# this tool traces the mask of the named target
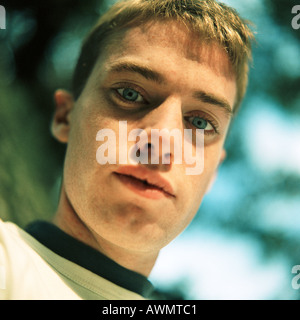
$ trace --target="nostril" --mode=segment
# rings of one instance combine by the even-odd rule
[[[132,151],[130,158],[133,161],[137,163],[148,164],[154,164],[152,165],[161,164],[166,164],[168,165],[172,163],[174,157],[172,151],[171,153],[170,148],[168,148],[169,150],[159,150],[159,144],[158,147],[155,143],[149,142],[148,141],[144,143],[139,145],[135,145],[135,146]]]
[[[147,143],[143,146],[142,151],[143,153],[143,151],[147,153],[148,153],[150,149],[151,151],[153,146],[154,147],[151,143]],[[141,151],[140,147],[139,150]]]
[[[171,162],[171,153],[165,153],[163,156],[163,158],[162,163],[165,164],[170,164]]]

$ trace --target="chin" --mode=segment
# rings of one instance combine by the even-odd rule
[[[106,226],[103,224],[101,224],[101,228],[97,228],[98,230],[93,229],[101,238],[117,246],[125,249],[134,251],[139,252],[149,252],[158,251],[168,243],[167,234],[169,233],[164,228],[160,227],[157,223],[153,222],[151,223],[148,221],[140,219],[136,220],[124,221],[124,219],[120,219],[112,225]]]

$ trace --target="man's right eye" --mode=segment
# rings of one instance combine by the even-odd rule
[[[116,90],[121,97],[126,100],[130,102],[144,102],[144,100],[141,94],[135,90],[131,88],[120,88]]]

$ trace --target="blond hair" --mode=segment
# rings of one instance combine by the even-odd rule
[[[143,25],[151,21],[158,21],[173,20],[181,22],[186,25],[189,29],[208,41],[215,41],[221,45],[226,51],[235,71],[237,82],[237,93],[234,110],[237,110],[245,94],[248,81],[249,62],[251,61],[251,42],[255,38],[249,26],[249,22],[241,18],[234,9],[226,5],[213,0],[123,0],[112,6],[99,20],[86,39],[82,47],[81,53],[73,77],[73,92],[76,100],[79,97],[94,66],[101,52],[101,47],[104,41],[120,30],[125,30],[136,26]]]

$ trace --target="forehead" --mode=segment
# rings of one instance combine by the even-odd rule
[[[126,55],[135,54],[139,52],[148,50],[149,55],[153,58],[153,54],[160,55],[162,59],[168,58],[162,55],[170,52],[175,53],[180,60],[193,61],[199,64],[206,64],[216,72],[230,78],[235,78],[235,73],[233,67],[227,54],[224,48],[215,41],[207,39],[204,34],[200,34],[192,31],[187,26],[182,23],[174,21],[151,21],[151,22],[119,32],[108,39],[104,54],[105,60],[112,61],[119,57]]]

